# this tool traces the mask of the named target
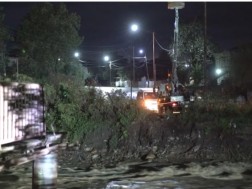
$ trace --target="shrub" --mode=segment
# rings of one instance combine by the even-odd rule
[[[127,137],[127,128],[131,123],[139,114],[139,110],[136,103],[127,98],[125,94],[120,91],[113,91],[109,94],[105,95],[100,91],[92,87],[81,87],[72,81],[61,80],[61,82],[50,85],[45,85],[46,91],[46,105],[47,109],[46,120],[47,126],[54,125],[56,131],[62,131],[67,133],[68,140],[72,142],[79,141],[79,142],[83,141],[86,135],[99,127],[107,126],[113,128],[113,133],[118,141],[126,137]]]

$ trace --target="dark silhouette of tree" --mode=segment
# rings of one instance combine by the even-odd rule
[[[4,25],[4,21],[5,15],[3,11],[5,10],[1,7],[0,8],[0,75],[1,77],[5,77],[6,75],[6,67],[7,63],[6,56],[6,42],[11,39],[11,35],[10,37],[7,27]]]
[[[80,65],[77,59],[74,59],[73,54],[74,50],[79,46],[83,39],[83,38],[79,36],[78,31],[80,28],[80,17],[75,14],[69,13],[66,7],[63,3],[56,4],[48,3],[40,3],[30,11],[25,18],[18,32],[17,40],[21,45],[23,53],[23,58],[20,64],[21,71],[34,78],[44,78],[51,74],[59,73],[68,74],[75,74],[79,75],[85,73],[84,67]]]
[[[186,24],[181,24],[179,28],[178,53],[178,72],[180,72],[179,76],[180,74],[179,81],[181,78],[181,76],[187,75],[187,78],[183,78],[182,81],[187,81],[187,83],[190,76],[194,81],[194,85],[199,85],[203,78],[204,58],[204,30],[203,26],[204,25],[199,22],[192,22],[194,23]],[[207,37],[207,49],[206,53],[207,59],[208,61],[213,59],[213,52],[214,54],[216,48],[214,44]],[[188,69],[185,69],[185,65],[189,65]]]
[[[247,44],[249,45],[245,45],[232,49],[231,52],[231,59],[230,76],[233,84],[237,86],[238,86],[244,90],[250,89],[251,91],[252,87],[251,88],[252,80],[252,73],[251,75],[252,67],[252,44]]]

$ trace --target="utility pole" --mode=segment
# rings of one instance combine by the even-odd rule
[[[153,74],[154,86],[153,87],[155,91],[156,83],[156,71],[155,56],[155,32],[152,33],[153,39]]]
[[[132,65],[133,69],[132,67],[133,71],[133,84],[135,84],[135,57],[134,59],[135,55],[134,50],[135,52],[134,45],[133,47],[133,51],[132,54],[133,52],[132,59]]]
[[[168,9],[174,9],[175,11],[175,15],[174,32],[174,44],[173,48],[174,54],[174,58],[172,68],[172,76],[173,84],[175,87],[175,89],[177,89],[178,82],[177,69],[177,64],[178,50],[178,46],[179,22],[179,14],[178,10],[184,8],[185,4],[186,3],[180,2],[171,2],[169,3],[168,4]],[[173,88],[173,92],[176,92],[178,91],[174,91],[174,89]]]
[[[146,55],[145,54],[145,58],[146,72],[148,81],[148,85],[147,85],[149,88],[149,74],[148,67],[147,63],[148,63]]]
[[[112,62],[113,61],[109,61],[110,74],[110,86],[112,86],[111,79],[111,74],[112,64],[111,66]]]

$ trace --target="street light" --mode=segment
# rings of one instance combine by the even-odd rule
[[[134,56],[135,56],[134,53],[135,53],[134,50],[135,52],[134,45],[132,45],[132,62],[133,66],[132,64],[133,70],[132,71],[133,79],[133,83],[135,83],[135,65]],[[131,25],[131,31],[135,33],[136,32],[139,30],[138,24],[135,23]],[[132,86],[132,83],[131,84]]]
[[[152,51],[153,57],[153,76],[154,84],[153,89],[155,89],[156,85],[156,71],[155,56],[155,32],[152,32],[152,49],[153,53]],[[135,31],[139,30],[138,25],[134,24],[131,25],[131,30],[134,31]],[[133,78],[135,73],[135,72],[133,68]],[[134,58],[134,54],[133,52],[133,56]],[[134,66],[134,62],[133,60],[133,64]],[[146,31],[146,32],[150,33],[147,31]],[[133,50],[134,52],[134,47]]]
[[[78,59],[79,62],[85,63],[87,62],[82,60],[78,57],[80,57],[80,53],[79,52],[75,52],[74,55],[74,57]],[[59,59],[59,61],[60,61],[60,60]]]
[[[110,87],[111,85],[111,65],[112,61],[111,61],[109,56],[105,55],[107,56],[104,56],[104,61],[109,62],[110,74]]]
[[[222,74],[222,69],[218,68],[216,69],[216,73],[219,77],[220,74]]]
[[[138,58],[144,58],[146,67],[146,71],[148,82],[148,88],[149,86],[149,75],[147,61],[147,57],[145,53],[144,57],[135,57]],[[141,48],[139,51],[139,54],[143,54],[144,52],[143,48],[142,50]]]
[[[136,32],[138,29],[138,24],[135,24],[135,23],[131,25],[131,31]]]
[[[79,53],[77,52],[75,52],[74,55],[77,59],[79,57]]]

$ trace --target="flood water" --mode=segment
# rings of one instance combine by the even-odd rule
[[[57,188],[60,189],[209,189],[213,188],[216,189],[220,188],[225,189],[252,189],[252,165],[248,163],[213,162],[199,163],[174,164],[168,163],[158,163],[137,162],[133,163],[122,163],[114,167],[109,168],[84,170],[77,167],[69,167],[59,166],[58,171]],[[32,165],[31,163],[0,173],[0,189],[32,189]]]

